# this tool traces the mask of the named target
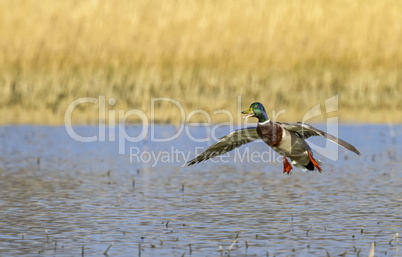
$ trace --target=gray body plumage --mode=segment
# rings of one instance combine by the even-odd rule
[[[278,146],[273,146],[272,149],[278,153],[282,155],[291,159],[293,163],[298,164],[299,167],[304,167],[308,165],[310,161],[307,151],[311,151],[310,147],[305,140],[295,133],[292,133],[291,131],[284,129],[282,136],[282,140]]]

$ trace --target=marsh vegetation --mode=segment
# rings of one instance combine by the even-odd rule
[[[138,109],[150,115],[150,99],[154,97],[170,97],[180,102],[188,112],[199,108],[210,113],[219,109],[225,109],[235,114],[238,108],[236,98],[241,96],[245,105],[257,101],[265,103],[271,110],[287,110],[280,120],[299,120],[308,109],[334,95],[339,94],[339,116],[342,121],[401,122],[402,94],[401,86],[402,52],[400,48],[402,40],[402,2],[396,1],[251,1],[242,0],[230,1],[128,1],[50,1],[19,0],[0,2],[0,95],[0,123],[28,123],[61,124],[68,104],[79,97],[104,95],[116,99],[116,104],[108,108],[125,110]],[[83,104],[73,116],[76,123],[95,123],[99,118],[95,106]],[[178,123],[177,107],[167,103],[156,106],[156,112],[164,114],[154,118],[158,122]],[[226,120],[226,116],[215,115],[212,122]],[[205,116],[193,116],[193,121],[205,121]]]

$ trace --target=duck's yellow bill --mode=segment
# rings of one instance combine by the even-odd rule
[[[249,117],[252,117],[254,114],[253,110],[251,109],[253,108],[249,108],[249,109],[244,110],[240,113],[245,114],[247,115],[243,117],[245,119]]]

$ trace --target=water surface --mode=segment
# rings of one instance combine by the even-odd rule
[[[280,159],[262,142],[251,143],[219,160],[210,161],[190,167],[182,167],[185,161],[213,142],[199,142],[211,132],[211,128],[189,127],[191,134],[183,132],[176,139],[166,142],[155,142],[155,138],[167,138],[178,132],[174,126],[159,126],[141,142],[126,142],[122,149],[117,128],[112,129],[116,140],[110,141],[108,129],[104,141],[85,143],[73,140],[64,127],[30,126],[0,126],[0,189],[0,256],[78,256],[84,251],[84,256],[101,256],[112,242],[108,256],[228,256],[324,256],[328,254],[332,256],[367,256],[374,241],[376,256],[401,256],[397,239],[391,240],[396,233],[402,234],[402,146],[402,126],[374,125],[344,125],[339,127],[339,136],[355,145],[362,153],[361,157],[336,147],[338,161],[329,159],[316,153],[316,157],[323,161],[323,173],[302,171],[296,168],[288,175],[283,174]],[[83,136],[98,135],[98,127],[74,127],[76,133]],[[129,136],[140,135],[141,126],[126,127]],[[313,139],[313,143],[320,147],[326,147],[325,140]],[[231,128],[220,128],[216,135],[223,137]]]

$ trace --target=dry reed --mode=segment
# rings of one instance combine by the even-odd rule
[[[115,98],[116,104],[107,108],[125,110],[138,109],[150,116],[151,97],[171,97],[183,105],[186,115],[199,108],[212,115],[212,122],[228,121],[228,115],[212,113],[223,108],[233,114],[236,122],[238,109],[237,96],[242,96],[242,108],[247,108],[252,101],[261,101],[270,110],[286,110],[286,114],[280,116],[280,120],[299,120],[310,108],[335,94],[339,94],[339,109],[336,115],[343,121],[378,122],[402,122],[402,96],[402,52],[400,48],[402,41],[402,2],[389,0],[351,1],[347,0],[327,1],[323,0],[283,1],[266,0],[202,1],[171,0],[163,1],[150,0],[142,1],[118,0],[56,1],[15,0],[0,2],[0,107],[1,123],[63,124],[66,107],[75,99],[88,96],[97,98],[101,95]],[[155,122],[178,123],[180,119],[177,107],[168,102],[160,102],[155,109]],[[98,110],[95,104],[82,104],[73,113],[74,123],[94,123],[98,121]],[[205,115],[198,114],[191,117],[190,122],[205,122]],[[316,121],[324,120],[326,116],[321,116]]]

